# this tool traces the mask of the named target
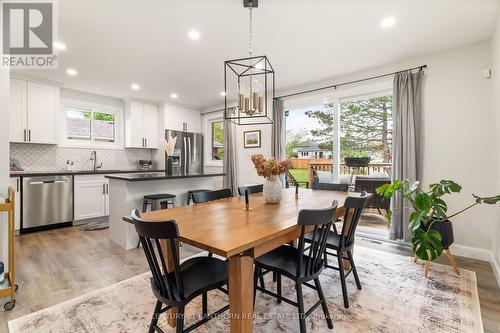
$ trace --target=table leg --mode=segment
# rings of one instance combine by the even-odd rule
[[[167,262],[166,261],[168,271],[170,272],[174,270],[174,264],[170,249],[170,247],[168,243],[168,240],[161,240],[160,242],[164,258],[165,258]],[[167,323],[172,327],[176,327],[177,308],[171,308],[173,309],[166,311],[165,315],[167,319]],[[175,245],[178,256],[180,257],[179,248],[179,242],[175,240]]]
[[[241,255],[237,255],[229,258],[229,288],[230,318],[230,327],[232,333],[246,333],[253,332],[253,259],[251,256]]]

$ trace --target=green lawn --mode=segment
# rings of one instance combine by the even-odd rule
[[[295,179],[299,182],[301,187],[305,188],[306,186],[306,184],[305,183],[309,181],[308,169],[290,169],[289,171]]]

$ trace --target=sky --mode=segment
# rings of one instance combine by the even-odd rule
[[[319,124],[317,120],[313,118],[310,118],[304,113],[310,110],[319,110],[325,108],[322,106],[317,106],[315,107],[311,107],[296,109],[289,110],[288,114],[289,115],[285,117],[286,121],[286,130],[290,130],[298,131],[301,129],[306,129],[308,130],[318,128]],[[308,138],[312,140],[312,137]]]

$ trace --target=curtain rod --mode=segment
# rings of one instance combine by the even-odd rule
[[[276,97],[276,99],[285,98],[303,94],[305,94],[328,89],[335,89],[340,86],[348,85],[379,78],[395,75],[402,72],[416,70],[422,70],[428,66],[426,65],[419,66],[390,73],[379,75],[361,79],[350,81],[318,88],[307,90],[289,94]]]

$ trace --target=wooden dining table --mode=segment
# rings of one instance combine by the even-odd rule
[[[229,290],[230,332],[235,333],[253,332],[253,267],[254,259],[282,245],[295,240],[300,236],[300,228],[297,224],[298,212],[302,209],[327,208],[336,200],[340,208],[348,194],[343,192],[301,189],[297,200],[295,196],[295,189],[284,189],[282,202],[275,204],[269,204],[265,203],[262,193],[250,195],[249,205],[251,210],[245,211],[245,197],[236,197],[198,204],[145,213],[141,215],[144,219],[158,221],[175,220],[178,225],[180,236],[180,241],[210,252],[228,259],[229,265]],[[169,261],[170,270],[172,267],[172,259],[166,246],[162,246],[165,256]],[[336,216],[341,217],[344,211],[338,208]],[[175,326],[175,320],[168,320],[171,326]],[[130,222],[130,217],[124,217],[125,221]],[[169,318],[176,318],[171,312]]]

